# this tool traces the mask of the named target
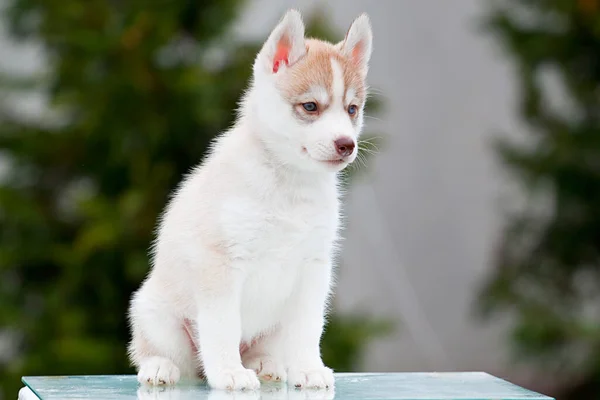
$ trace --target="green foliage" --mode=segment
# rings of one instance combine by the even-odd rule
[[[530,198],[527,206],[511,214],[499,250],[498,267],[483,293],[485,311],[513,310],[517,319],[513,335],[519,354],[526,359],[537,360],[542,368],[571,375],[586,376],[597,382],[600,378],[600,297],[600,73],[600,3],[595,0],[513,0],[495,3],[486,24],[514,61],[521,91],[521,115],[530,128],[531,134],[526,143],[503,141],[498,144],[499,155],[509,169],[523,185]],[[560,102],[552,101],[547,89],[549,76],[559,82],[564,92],[559,98]]]
[[[148,270],[147,252],[158,216],[167,202],[168,195],[185,173],[201,159],[213,137],[231,125],[237,101],[248,80],[258,43],[231,43],[225,34],[235,15],[241,0],[175,0],[158,2],[90,0],[11,0],[7,14],[15,39],[40,42],[49,58],[43,75],[28,82],[20,76],[0,76],[1,87],[26,94],[35,91],[46,94],[51,115],[38,119],[24,118],[5,108],[0,109],[0,153],[10,166],[0,185],[0,330],[16,333],[18,356],[0,367],[0,396],[15,397],[21,375],[131,373],[125,351],[128,332],[125,315],[131,292],[138,287]],[[328,362],[344,371],[354,367],[364,344],[379,330],[370,329],[370,319],[351,320],[335,316],[323,344]],[[308,31],[328,35],[316,19]]]
[[[334,314],[329,319],[323,338],[324,345],[322,351],[322,356],[325,364],[337,371],[354,371],[359,369],[364,354],[365,346],[368,342],[374,338],[384,336],[391,333],[394,327],[390,321],[384,320],[376,320],[369,316],[360,314],[350,315],[338,315]]]

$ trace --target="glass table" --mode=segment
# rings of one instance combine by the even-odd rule
[[[154,387],[140,386],[133,375],[81,376],[39,376],[23,377],[22,381],[26,385],[19,394],[19,400],[40,400],[101,399],[126,400],[136,399],[193,400],[207,399],[218,400],[301,399],[394,400],[552,400],[552,398],[530,391],[485,373],[479,372],[459,373],[337,373],[334,390],[316,390],[289,388],[283,383],[263,383],[259,391],[246,391],[232,392],[212,390],[204,383],[197,381],[181,382],[172,387]]]

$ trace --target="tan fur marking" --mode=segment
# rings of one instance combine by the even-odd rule
[[[355,65],[354,63],[347,59],[346,62],[343,66],[345,87],[344,99],[346,96],[348,89],[354,89],[355,93],[355,98],[358,99],[359,104],[355,104],[360,108],[364,103],[366,99],[366,89],[365,78]],[[353,99],[348,99],[351,101]]]
[[[283,74],[277,84],[284,98],[293,105],[304,102],[317,100],[313,98],[307,98],[307,94],[315,84],[326,89],[330,99],[333,98],[332,88],[333,74],[331,63],[333,57],[338,62],[343,72],[344,84],[344,98],[348,88],[353,88],[359,101],[359,107],[364,103],[366,95],[365,78],[357,68],[353,61],[345,57],[337,46],[327,42],[315,39],[306,39],[307,54],[296,63],[291,66],[287,74]]]

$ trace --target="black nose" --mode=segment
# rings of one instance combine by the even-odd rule
[[[355,143],[353,139],[348,137],[343,137],[338,139],[334,141],[336,149],[336,150],[339,155],[343,157],[347,157],[351,155],[353,152],[355,147]]]

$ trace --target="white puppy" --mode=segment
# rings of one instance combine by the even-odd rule
[[[218,138],[210,155],[181,184],[163,215],[153,253],[153,268],[142,286],[133,296],[130,309],[132,336],[129,352],[141,383],[157,385],[175,383],[182,377],[205,376],[212,387],[222,389],[257,389],[260,379],[285,381],[297,387],[330,388],[334,382],[332,371],[323,364],[320,354],[320,344],[332,282],[332,265],[338,233],[340,214],[338,173],[355,159],[366,97],[366,77],[372,44],[372,33],[368,17],[363,14],[353,22],[344,40],[336,44],[305,38],[305,28],[299,13],[293,10],[288,12],[270,35],[255,60],[251,85],[244,97],[235,126]]]

